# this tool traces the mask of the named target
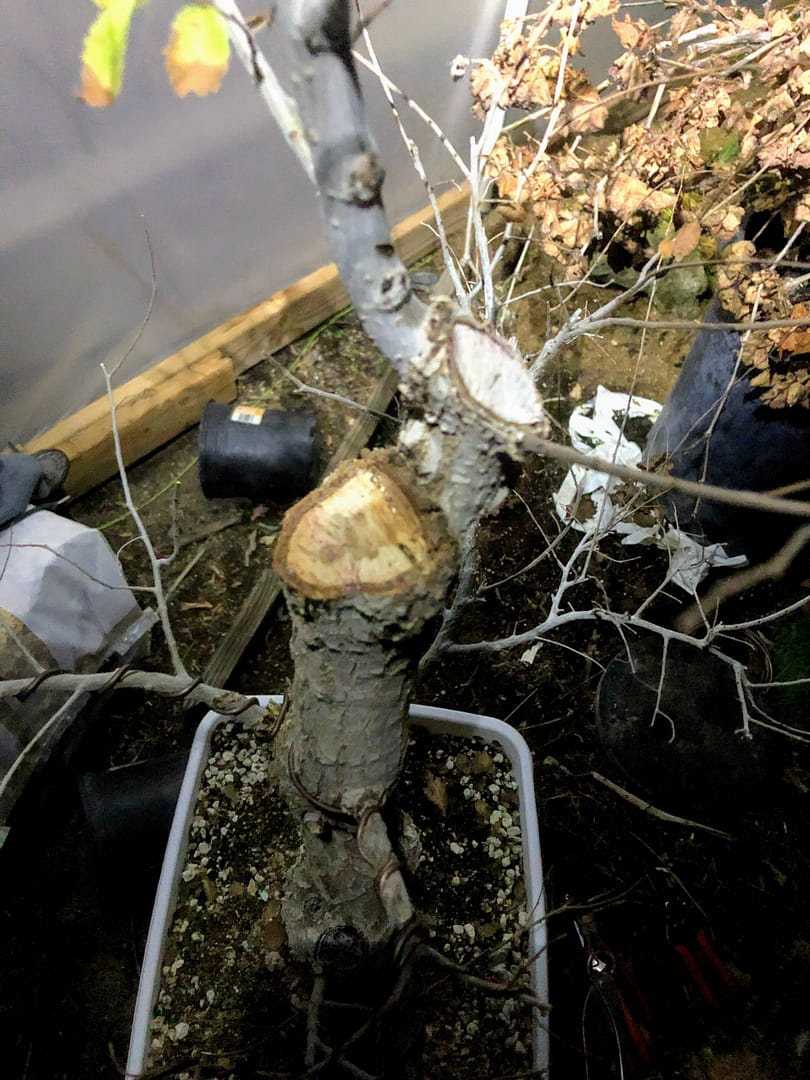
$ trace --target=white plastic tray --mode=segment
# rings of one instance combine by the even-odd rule
[[[532,989],[541,1001],[548,1002],[547,932],[543,877],[531,754],[525,740],[514,728],[499,719],[446,709],[410,706],[410,722],[432,733],[464,737],[479,737],[499,744],[511,762],[518,787],[526,895],[529,924],[527,937]],[[194,739],[165,852],[148,934],[135,1007],[126,1070],[126,1080],[139,1080],[147,1070],[150,1045],[150,1025],[159,986],[164,945],[176,903],[180,877],[185,860],[188,834],[205,766],[209,756],[212,733],[218,724],[229,719],[210,711],[201,722]],[[548,1032],[535,1011],[533,1031],[533,1056],[535,1069],[548,1071],[549,1062]],[[261,705],[281,698],[257,695]]]

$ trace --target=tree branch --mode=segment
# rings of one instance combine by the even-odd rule
[[[375,145],[367,129],[359,83],[352,56],[349,5],[345,0],[297,0],[284,5],[283,14],[298,70],[297,79],[298,102],[306,135],[312,148],[314,169],[327,235],[334,259],[366,330],[397,371],[403,371],[409,360],[424,349],[425,306],[413,294],[408,274],[391,243],[390,228],[383,209],[381,190],[384,174]]]
[[[255,36],[245,20],[235,0],[215,0],[216,7],[226,20],[229,37],[234,50],[254,82],[287,143],[299,161],[310,180],[314,183],[314,170],[311,151],[295,103],[283,89],[274,71],[256,42]]]

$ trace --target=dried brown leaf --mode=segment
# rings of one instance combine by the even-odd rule
[[[487,112],[492,106],[494,101],[500,98],[503,83],[499,74],[491,65],[481,64],[473,68],[470,78],[470,85],[471,93],[479,115]]]
[[[637,46],[642,37],[646,24],[641,20],[636,21],[630,18],[629,14],[625,13],[623,20],[619,20],[614,17],[611,24],[614,32],[619,39],[620,43],[625,50],[632,50]]]
[[[673,41],[677,43],[683,35],[695,29],[701,25],[701,19],[699,14],[684,6],[674,14],[670,24],[669,36]]]
[[[793,210],[793,220],[797,222],[810,222],[810,195],[804,194],[796,203]]]
[[[764,370],[766,371],[761,371],[750,379],[750,385],[756,387],[767,387],[771,385],[772,379],[770,370]]]
[[[471,756],[471,764],[470,771],[475,775],[492,772],[494,765],[493,760],[489,752],[485,750],[477,750]]]
[[[580,4],[573,2],[561,3],[556,6],[551,14],[552,21],[558,25],[568,27],[575,15],[577,19],[577,25],[586,25],[599,18],[614,14],[619,9],[619,0],[581,0]]]
[[[568,116],[568,125],[571,130],[579,134],[601,130],[607,121],[608,117],[608,108],[601,104],[599,95],[595,88],[589,86],[580,91],[572,101],[569,107]]]
[[[79,94],[80,99],[90,106],[96,108],[106,107],[112,104],[115,99],[115,93],[102,84],[94,70],[87,65],[83,65],[81,72],[81,84]]]
[[[627,220],[641,210],[655,212],[674,207],[677,199],[673,194],[651,188],[643,181],[637,177],[625,172],[619,172],[608,183],[605,190],[607,208],[623,220]]]
[[[508,202],[499,205],[497,208],[499,213],[504,220],[511,223],[523,223],[527,217],[527,210],[522,206],[514,202]]]
[[[697,246],[701,237],[701,227],[697,221],[686,222],[672,237],[664,238],[659,245],[658,251],[662,257],[680,259],[691,253]]]
[[[427,772],[424,787],[424,794],[426,798],[438,808],[443,815],[446,813],[448,802],[448,796],[446,784],[438,777],[434,773]]]
[[[278,952],[286,942],[287,938],[286,931],[283,922],[280,918],[274,918],[262,922],[261,927],[262,944],[267,952]]]
[[[783,337],[779,345],[779,353],[799,355],[810,353],[810,305],[802,302],[794,305],[790,315],[792,319],[808,318],[808,326],[789,330]]]

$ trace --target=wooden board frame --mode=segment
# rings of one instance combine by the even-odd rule
[[[115,390],[117,423],[126,465],[158,448],[196,423],[207,400],[230,401],[236,397],[235,377],[314,328],[350,302],[334,264],[328,264],[212,330]],[[80,495],[117,473],[108,400],[103,396],[54,426],[23,447],[28,452],[50,448],[62,449],[72,461],[65,489],[73,497]],[[409,266],[431,252],[438,246],[429,205],[401,222],[391,232],[402,261]],[[447,233],[457,230],[466,216],[470,191],[467,185],[446,192],[437,199]]]

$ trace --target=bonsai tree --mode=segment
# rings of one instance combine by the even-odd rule
[[[420,302],[392,243],[381,196],[385,171],[366,123],[353,52],[350,0],[310,0],[285,6],[279,16],[294,51],[296,102],[275,91],[274,110],[295,125],[304,165],[313,175],[332,252],[364,327],[396,370],[409,416],[394,445],[345,464],[287,513],[273,557],[293,622],[291,649],[296,670],[277,739],[277,779],[302,827],[302,851],[288,878],[282,916],[293,956],[337,973],[357,964],[358,947],[372,976],[392,954],[392,941],[412,924],[414,913],[382,811],[400,773],[406,741],[406,716],[419,662],[450,599],[466,534],[507,494],[503,470],[548,434],[541,399],[523,359],[495,330],[463,314],[448,296]],[[219,84],[229,33],[249,47],[251,67],[266,88],[269,77],[246,24],[230,4],[186,8],[177,17],[166,53],[169,75],[178,92],[206,92]],[[126,21],[136,4],[109,0],[98,17],[85,43],[82,95],[90,105],[108,104],[120,87]]]
[[[302,852],[288,876],[282,915],[292,953],[325,975],[362,964],[373,978],[396,957],[396,943],[413,927],[414,909],[395,857],[384,807],[401,771],[407,709],[419,664],[441,621],[445,646],[460,567],[470,554],[477,525],[506,496],[508,467],[537,450],[652,484],[806,515],[807,504],[724,492],[603,462],[551,444],[535,377],[564,341],[607,325],[626,292],[592,313],[569,316],[530,365],[492,325],[502,305],[492,279],[502,251],[491,254],[480,212],[489,181],[496,179],[507,228],[533,218],[549,255],[572,251],[568,271],[590,273],[601,234],[618,229],[637,278],[628,286],[631,295],[650,284],[666,260],[682,259],[739,222],[720,215],[722,176],[705,215],[677,193],[675,176],[641,179],[629,166],[645,136],[575,170],[577,136],[604,126],[609,110],[599,92],[568,67],[584,23],[617,10],[614,0],[552,5],[533,25],[522,18],[505,24],[503,41],[492,63],[476,66],[472,85],[487,122],[468,175],[472,189],[481,307],[461,287],[458,267],[448,263],[454,295],[419,301],[392,244],[382,198],[384,170],[366,123],[354,56],[350,0],[296,0],[282,6],[278,17],[292,48],[294,100],[285,94],[258,48],[253,29],[230,0],[185,7],[175,19],[166,55],[168,73],[178,93],[207,93],[220,83],[231,47],[239,53],[315,185],[333,254],[364,326],[396,371],[408,415],[395,444],[343,466],[287,514],[273,559],[290,609],[295,673],[277,733],[276,778],[301,826]],[[97,0],[101,10],[85,40],[81,94],[88,105],[108,105],[120,90],[128,29],[139,0]],[[643,617],[602,609],[564,610],[567,591],[583,580],[594,538],[588,537],[561,566],[561,584],[542,623],[493,647],[529,646],[574,618],[633,627],[694,643],[693,638],[657,626]],[[627,50],[621,96],[642,103],[651,125],[673,79],[656,69],[645,74],[640,19],[617,29]],[[550,123],[537,146],[508,140],[496,146],[505,107],[538,105]],[[212,689],[195,685],[177,657],[173,677],[126,675],[126,685],[178,691],[223,709],[234,704]],[[698,145],[710,171],[733,159],[730,138]],[[737,677],[746,732],[752,719],[741,663],[726,657]],[[804,203],[794,190],[782,205],[800,222]],[[682,5],[702,25],[711,6]],[[543,35],[562,26],[564,33],[552,49]],[[709,629],[701,645],[709,648],[723,628]],[[770,21],[758,33],[777,33]],[[4,695],[24,688],[9,682]],[[689,22],[680,39],[699,28]]]
[[[392,246],[382,200],[383,168],[367,128],[352,53],[350,4],[320,1],[289,6],[282,17],[294,51],[301,122],[311,148],[315,180],[335,258],[363,324],[398,372],[409,416],[395,445],[344,466],[288,513],[273,558],[292,614],[295,674],[279,742],[280,778],[298,815],[308,817],[301,858],[289,877],[283,915],[292,950],[301,958],[313,957],[324,935],[347,925],[363,938],[370,957],[378,957],[413,917],[412,907],[395,861],[382,810],[401,768],[407,710],[417,667],[436,619],[447,605],[466,531],[504,497],[504,463],[522,458],[528,440],[547,434],[542,404],[531,377],[517,353],[491,329],[459,315],[455,304],[443,296],[427,307],[412,294],[409,277]],[[345,832],[328,826],[348,818],[353,826]],[[332,958],[339,967],[348,961],[338,952]]]

